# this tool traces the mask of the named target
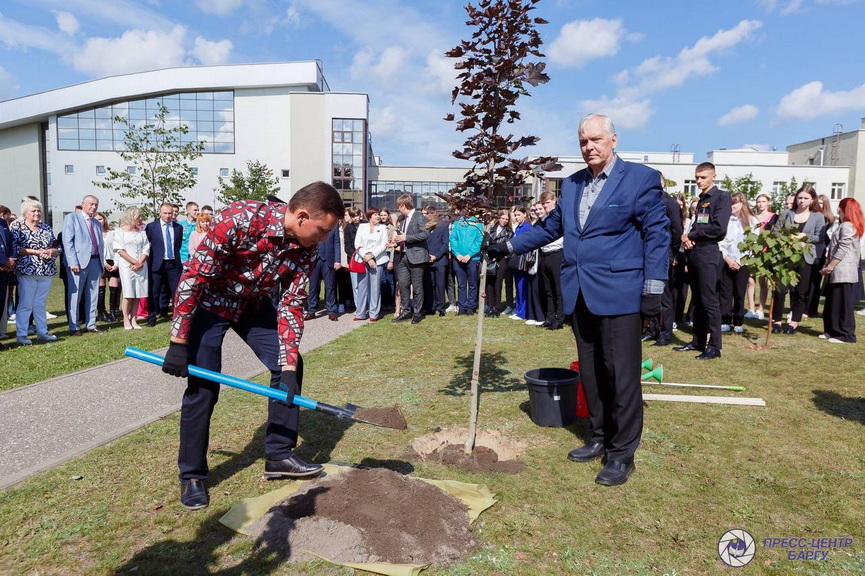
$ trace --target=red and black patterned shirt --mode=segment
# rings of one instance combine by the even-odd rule
[[[273,289],[281,282],[284,288],[278,307],[278,335],[282,343],[279,360],[281,365],[293,366],[297,364],[300,341],[304,327],[303,312],[307,297],[306,284],[316,248],[307,249],[296,243],[295,239],[286,236],[284,221],[287,205],[279,203],[266,204],[254,201],[240,201],[232,204],[222,212],[220,219],[209,230],[187,263],[187,268],[180,279],[175,297],[171,334],[176,338],[189,339],[193,315],[199,307],[230,321],[237,321],[248,304],[257,305],[261,299],[268,298]]]

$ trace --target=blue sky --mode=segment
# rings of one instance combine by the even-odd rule
[[[539,145],[527,151],[540,154],[579,155],[575,125],[586,112],[607,112],[617,125],[620,149],[631,151],[668,151],[674,144],[700,161],[710,149],[750,146],[782,150],[791,143],[830,135],[837,123],[846,131],[858,129],[865,112],[865,66],[863,62],[865,7],[863,0],[730,0],[723,2],[662,1],[542,0],[534,13],[550,22],[540,28],[551,82],[532,90],[532,97],[519,100],[523,121],[512,129],[514,134],[541,136]],[[454,84],[452,63],[442,53],[469,36],[463,0],[4,0],[0,5],[0,101],[111,75],[173,66],[320,59],[331,90],[370,94],[370,126],[375,151],[388,164],[441,166],[461,164],[450,156],[465,138],[441,119],[452,110],[449,94]]]

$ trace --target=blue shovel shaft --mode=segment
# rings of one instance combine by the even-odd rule
[[[270,398],[286,402],[288,394],[284,391],[199,367],[190,364],[187,369],[191,375]],[[126,356],[148,362],[162,367],[165,358],[156,354],[132,347],[128,347],[124,350]],[[314,410],[319,409],[319,403],[315,400],[295,394],[293,401],[294,405]]]

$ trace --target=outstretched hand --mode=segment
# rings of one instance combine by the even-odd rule
[[[487,247],[487,252],[488,258],[492,261],[497,261],[504,258],[508,256],[510,252],[508,246],[506,242],[502,242],[493,244]]]

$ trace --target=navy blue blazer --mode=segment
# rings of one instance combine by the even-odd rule
[[[16,256],[13,251],[13,240],[11,232],[5,219],[0,218],[0,267],[4,267],[7,265],[9,258],[15,258]],[[0,273],[4,273],[5,271],[0,270]]]
[[[341,262],[341,256],[340,252],[341,248],[340,242],[339,225],[328,234],[326,241],[318,243],[317,254],[317,258],[323,261],[327,267],[332,268],[334,264]]]
[[[157,219],[147,224],[145,228],[145,232],[151,246],[149,260],[149,267],[151,271],[156,271],[160,269],[164,261],[165,247],[163,227],[161,219]],[[172,222],[172,236],[174,247],[173,253],[175,264],[182,269],[182,261],[180,252],[180,248],[183,238],[183,227],[176,222]]]
[[[644,279],[666,281],[668,277],[669,223],[663,201],[659,173],[654,169],[617,158],[608,179],[589,213],[584,228],[579,225],[579,203],[591,175],[588,169],[580,170],[563,181],[561,195],[553,212],[526,232],[510,239],[515,253],[525,253],[564,236],[561,278],[564,314],[571,314],[575,307],[578,294],[582,293],[588,308],[594,315],[609,316],[639,312]]]
[[[435,256],[436,260],[431,266],[437,268],[445,266],[448,262],[449,244],[449,227],[450,223],[447,219],[442,218],[431,232],[427,242],[430,256]]]

